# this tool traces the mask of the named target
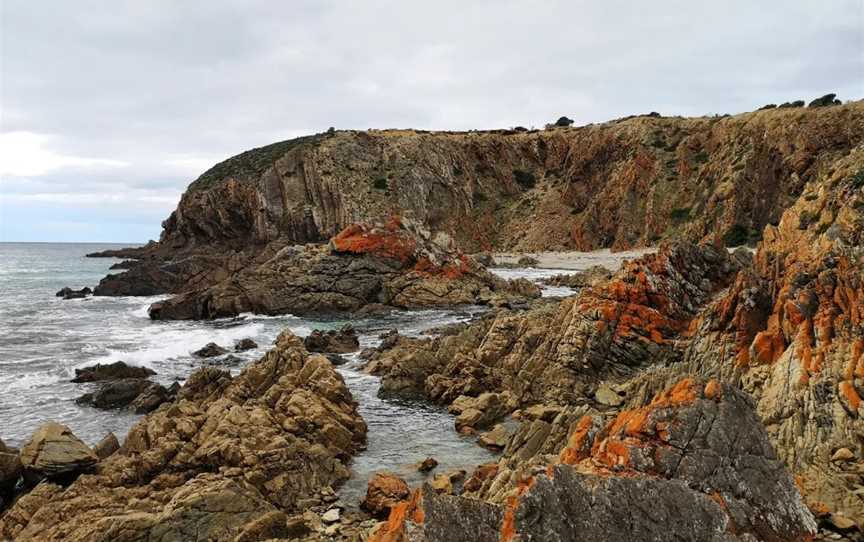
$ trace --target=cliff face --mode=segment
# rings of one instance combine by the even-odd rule
[[[283,142],[243,153],[212,168],[191,184],[174,213],[165,222],[160,244],[163,250],[183,251],[214,244],[240,249],[281,239],[293,243],[325,241],[351,223],[382,221],[395,212],[416,219],[435,231],[447,231],[467,250],[507,249],[528,250],[626,248],[656,244],[659,239],[683,235],[694,240],[725,238],[730,245],[758,239],[765,225],[775,224],[807,183],[864,139],[864,102],[834,107],[769,110],[728,117],[698,118],[635,117],[596,125],[538,131],[448,132],[395,131],[337,132]]]

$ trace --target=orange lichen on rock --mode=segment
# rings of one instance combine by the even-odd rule
[[[845,379],[851,381],[855,378],[864,378],[864,339],[858,339],[852,344],[850,359],[847,365],[845,375]]]
[[[588,434],[593,422],[590,416],[586,415],[578,421],[576,429],[570,437],[567,444],[561,451],[559,455],[559,459],[561,463],[573,465],[586,458],[589,454],[590,450],[586,449]]]
[[[405,528],[405,522],[409,520],[416,524],[422,524],[425,519],[425,514],[422,508],[422,495],[419,489],[415,489],[412,493],[409,499],[396,504],[391,509],[387,522],[380,527],[372,535],[367,542],[400,542],[404,540]]]
[[[370,253],[383,257],[395,259],[404,264],[412,260],[417,246],[415,241],[401,228],[401,223],[395,216],[383,227],[378,228],[359,224],[354,224],[347,227],[331,239],[333,247],[339,252],[344,252],[358,254]]]
[[[839,387],[840,394],[845,398],[849,405],[850,409],[854,412],[858,412],[861,402],[861,398],[854,387],[853,382],[848,380],[840,382]]]
[[[532,476],[518,481],[516,490],[514,494],[507,497],[504,510],[502,526],[501,525],[500,538],[500,542],[509,542],[513,540],[517,534],[515,522],[515,513],[519,503],[519,497],[529,490],[533,485],[535,480]]]
[[[712,379],[707,382],[704,389],[704,393],[705,397],[710,399],[717,400],[721,398],[722,393],[722,389],[717,379]]]
[[[762,331],[757,334],[753,341],[751,348],[752,352],[748,359],[748,361],[754,364],[767,365],[772,364],[777,361],[785,350],[785,342],[781,333],[777,333],[769,331]]]

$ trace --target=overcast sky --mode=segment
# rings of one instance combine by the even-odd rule
[[[692,115],[748,111],[770,102],[812,98],[833,91],[843,100],[864,98],[864,4],[863,0],[687,1],[385,1],[80,1],[0,0],[0,241],[142,241],[159,236],[160,222],[170,214],[186,185],[214,163],[246,149],[329,128],[405,127],[455,129],[541,125],[565,114],[582,124],[643,112]]]

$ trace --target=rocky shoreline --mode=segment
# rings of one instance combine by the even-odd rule
[[[92,450],[58,423],[45,424],[19,451],[0,444],[0,540],[307,540],[430,541],[624,540],[799,541],[864,539],[864,159],[861,102],[816,111],[766,111],[722,119],[632,119],[593,127],[510,134],[335,133],[286,144],[266,169],[249,169],[243,154],[218,166],[195,181],[165,225],[160,243],[101,255],[135,260],[101,282],[94,295],[174,294],[149,308],[153,319],[211,319],[251,312],[263,314],[371,314],[380,311],[481,304],[490,310],[468,323],[443,327],[425,338],[388,332],[377,346],[363,350],[352,327],[312,333],[305,340],[283,331],[270,351],[236,375],[206,364],[173,390],[150,389],[145,370],[100,366],[77,376],[124,396],[158,396],[122,443],[109,437]],[[357,404],[335,366],[343,353],[363,360],[364,370],[381,378],[381,396],[437,403],[453,414],[453,430],[500,454],[496,460],[465,471],[443,471],[432,457],[416,465],[428,482],[412,488],[392,472],[372,476],[361,510],[342,506],[337,493],[368,434]],[[575,290],[568,298],[539,298],[539,287],[525,280],[506,281],[488,271],[495,259],[468,256],[460,250],[635,247],[660,231],[669,239],[612,272],[593,268],[544,280]],[[669,214],[663,203],[652,214],[609,195],[633,188],[646,202],[675,159],[672,184],[689,211]],[[355,184],[375,173],[394,189],[392,206]],[[440,193],[407,175],[408,163],[418,172],[444,170],[447,182]],[[562,196],[577,212],[564,221],[551,202]],[[208,344],[200,358],[227,356],[229,350]],[[533,202],[531,212],[512,208],[511,197]],[[460,205],[475,193],[495,194],[495,199]],[[741,240],[755,244],[755,250],[726,248]],[[391,169],[379,172],[381,149]]]

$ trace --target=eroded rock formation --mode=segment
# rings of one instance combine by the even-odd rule
[[[299,338],[286,331],[280,335],[274,349],[233,379],[225,372],[210,367],[194,372],[180,392],[179,399],[156,410],[133,427],[122,447],[99,463],[95,473],[81,475],[65,489],[45,482],[18,500],[0,519],[0,539],[23,541],[258,540],[287,536],[287,516],[320,498],[322,488],[338,485],[349,476],[345,463],[365,442],[365,426],[341,377],[324,357],[306,353]],[[28,444],[22,451],[24,467],[46,469],[57,462],[46,460],[48,447]],[[34,437],[34,443],[49,440]]]

